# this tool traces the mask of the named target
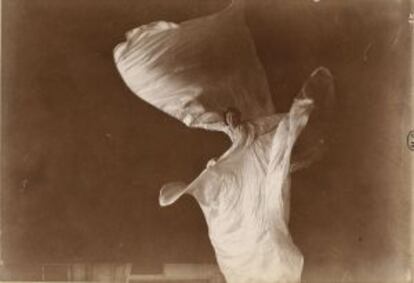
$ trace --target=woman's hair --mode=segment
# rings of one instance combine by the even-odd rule
[[[232,113],[235,114],[239,116],[240,119],[241,117],[241,113],[237,108],[233,107],[229,107],[224,111],[223,115],[224,117],[224,121],[226,125],[228,125],[227,118],[226,120],[226,116],[228,113]]]

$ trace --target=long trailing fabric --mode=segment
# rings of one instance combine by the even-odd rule
[[[222,114],[228,107],[235,107],[242,112],[242,119],[251,119],[275,113],[264,70],[257,56],[254,44],[249,31],[244,20],[243,13],[239,6],[231,5],[222,11],[212,15],[187,21],[180,24],[168,22],[156,22],[133,29],[126,34],[127,40],[117,45],[114,50],[114,58],[118,69],[124,81],[135,94],[147,102],[191,127],[197,127],[212,130],[227,131]]]
[[[320,92],[332,92],[332,76],[326,68],[319,68],[314,71],[293,103],[288,113],[275,114],[264,70],[257,57],[253,42],[239,7],[231,6],[219,13],[178,24],[166,22],[157,22],[136,28],[126,34],[127,40],[116,47],[114,53],[116,65],[124,81],[137,96],[189,126],[222,131],[230,137],[232,145],[220,158],[209,161],[204,171],[190,184],[175,182],[167,184],[161,189],[159,202],[163,206],[170,205],[186,193],[194,196],[201,208],[208,224],[209,236],[215,251],[218,264],[228,283],[266,283],[299,282],[304,262],[303,257],[293,242],[288,230],[290,177],[292,149],[300,133],[306,125],[316,101],[313,97]],[[230,128],[224,122],[223,111],[229,107],[235,107],[241,111],[243,121],[237,128]],[[312,144],[311,149],[319,149],[319,145]]]

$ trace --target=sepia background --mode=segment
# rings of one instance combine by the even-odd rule
[[[177,180],[190,181],[202,170],[209,159],[222,153],[230,145],[224,135],[188,128],[137,98],[127,89],[117,72],[112,57],[112,48],[124,39],[124,33],[134,27],[156,20],[181,21],[215,12],[227,6],[227,1],[157,0],[2,0],[2,200],[1,239],[3,264],[0,280],[40,279],[34,265],[48,263],[132,262],[143,273],[158,272],[164,263],[216,263],[201,210],[193,199],[187,196],[171,207],[159,208],[158,193],[164,183]],[[336,86],[336,109],[326,155],[323,161],[293,176],[290,230],[295,242],[305,256],[304,281],[379,282],[409,282],[411,191],[410,190],[408,160],[411,154],[405,145],[409,127],[410,49],[412,26],[409,22],[409,2],[393,0],[311,1],[247,0],[246,15],[261,60],[265,67],[277,110],[286,112],[305,79],[316,66],[323,65],[332,70]]]

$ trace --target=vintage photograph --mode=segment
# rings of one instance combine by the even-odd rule
[[[413,49],[414,3],[406,0],[10,0],[1,0],[1,123],[0,282],[233,283],[413,283],[413,269],[412,221],[414,140]]]

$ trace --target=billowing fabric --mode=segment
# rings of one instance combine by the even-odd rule
[[[320,119],[326,101],[333,93],[332,76],[326,68],[318,68],[311,75],[294,101],[289,112],[272,115],[244,121],[236,128],[227,130],[233,144],[221,157],[209,161],[204,171],[189,185],[177,182],[165,185],[160,192],[160,205],[165,206],[173,203],[186,193],[194,196],[203,211],[208,227],[210,239],[214,248],[218,264],[228,283],[285,283],[300,282],[303,265],[303,256],[293,242],[288,230],[291,159],[293,147],[299,135],[307,124],[311,113],[317,107],[316,117]],[[315,145],[309,145],[313,151]],[[309,159],[303,161],[309,164]]]
[[[173,203],[186,193],[193,195],[201,208],[206,219],[210,239],[214,248],[218,264],[228,283],[286,283],[299,282],[303,266],[303,257],[293,242],[288,230],[291,159],[292,149],[300,133],[307,123],[315,102],[314,98],[324,87],[328,92],[332,91],[332,77],[327,69],[319,68],[313,73],[292,105],[289,113],[275,114],[264,71],[257,57],[253,43],[240,10],[231,6],[220,13],[178,24],[165,22],[157,22],[137,28],[127,33],[127,41],[117,46],[114,51],[115,62],[123,80],[137,96],[189,126],[223,131],[231,138],[232,146],[221,157],[209,161],[204,171],[189,185],[179,182],[168,183],[160,192],[160,205],[165,206]],[[223,111],[229,107],[235,107],[241,111],[243,122],[236,128],[228,127],[224,122]],[[318,144],[312,148],[320,148]]]
[[[313,104],[311,99],[295,99],[289,114],[280,114],[245,122],[231,132],[233,143],[232,147],[218,159],[210,161],[206,168],[190,185],[179,188],[178,183],[165,186],[161,192],[161,205],[172,204],[167,199],[171,193],[188,193],[194,196],[201,208],[208,224],[209,236],[215,251],[217,261],[228,283],[266,283],[299,282],[303,266],[303,256],[294,244],[288,231],[290,178],[289,173],[291,152],[296,139],[306,124]]]
[[[250,119],[274,113],[274,109],[265,73],[258,59],[252,39],[243,17],[242,10],[233,5],[216,14],[188,21],[178,24],[167,22],[156,22],[133,29],[126,34],[127,40],[116,47],[114,51],[114,58],[118,69],[124,81],[135,94],[152,105],[192,127],[199,127],[211,130],[225,130],[222,112],[229,107],[235,107],[241,111],[243,119]]]

